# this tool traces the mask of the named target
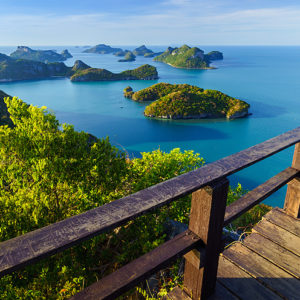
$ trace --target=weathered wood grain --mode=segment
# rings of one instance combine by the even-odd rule
[[[191,257],[185,256],[186,260],[185,264],[184,281],[184,288],[193,299],[204,299],[213,294],[216,282],[216,278],[218,265],[219,256],[221,245],[222,231],[224,220],[224,216],[226,205],[229,181],[224,178],[208,186],[203,188],[192,194],[192,200],[190,216],[189,229],[197,235],[204,243],[206,247],[204,267],[200,268],[200,262],[195,266],[194,259],[190,261]]]
[[[300,239],[299,237],[272,223],[265,219],[260,222],[253,228],[253,232],[256,232],[260,234],[278,244],[282,247],[298,255],[300,261]]]
[[[240,243],[236,243],[231,246],[223,252],[223,256],[244,270],[249,273],[258,280],[270,288],[274,291],[287,299],[296,300],[300,299],[300,281],[291,275],[275,265],[249,249]]]
[[[290,273],[295,277],[300,278],[300,260],[298,256],[273,242],[257,233],[253,233],[247,237],[244,241],[244,245],[253,251],[257,253],[279,267]]]
[[[283,299],[260,283],[254,278],[238,267],[224,257],[220,255],[218,274],[218,280],[229,290],[244,300],[262,299],[267,300],[272,300]]]
[[[224,226],[226,226],[234,220],[265,199],[275,192],[291,180],[300,174],[299,170],[289,167],[276,175],[267,181],[256,188],[249,192],[245,195],[228,206],[227,206],[225,214]]]
[[[18,269],[28,264],[68,248],[85,240],[119,226],[138,216],[168,203],[193,192],[207,185],[212,182],[236,172],[268,157],[300,141],[300,127],[295,129],[264,142],[200,168],[194,171],[184,174],[126,197],[81,214],[10,240],[0,243],[0,276],[1,276]]]
[[[298,177],[288,184],[288,186],[284,205],[284,209],[286,213],[293,217],[298,218],[300,218],[300,177]],[[300,142],[295,145],[294,155],[293,156],[292,167],[296,169],[300,170]]]
[[[105,277],[99,281],[91,285],[76,295],[71,299],[85,300],[90,299],[114,299],[140,282],[146,279],[153,273],[165,267],[172,261],[195,247],[199,249],[202,242],[195,234],[190,231],[185,231],[177,236],[173,239],[165,243],[137,259],[129,263],[115,272]],[[204,246],[201,251],[205,251]]]
[[[178,287],[176,287],[169,293],[168,294],[165,298],[167,300],[191,300],[191,299],[181,288],[177,286]]]
[[[282,210],[278,208],[273,208],[271,211],[266,214],[263,218],[264,218],[270,222],[300,237],[300,219],[296,219],[288,215]]]

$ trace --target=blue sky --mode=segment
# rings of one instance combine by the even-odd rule
[[[300,0],[166,0],[153,0],[149,1],[139,0],[40,0],[0,0],[0,45],[94,45],[100,43],[115,45],[137,45],[141,44],[154,45],[179,45],[183,43],[197,45],[300,45]]]

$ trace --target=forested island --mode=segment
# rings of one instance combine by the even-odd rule
[[[128,80],[151,80],[158,79],[158,74],[156,68],[150,65],[146,64],[132,70],[128,70],[118,73],[113,73],[109,71],[104,69],[90,68],[83,70],[78,71],[73,75],[71,77],[71,81],[75,81],[79,82],[86,81],[105,81]]]
[[[110,46],[103,44],[99,44],[95,46],[90,48],[83,51],[83,53],[93,53],[104,54],[108,54],[112,53],[113,54],[119,52],[120,52],[124,51],[120,48],[114,48]]]
[[[73,57],[69,52],[67,49],[63,50],[61,54],[58,53],[52,50],[34,50],[28,47],[24,46],[18,46],[16,51],[10,54],[10,57],[16,59],[24,59],[37,61],[44,62],[57,62],[64,61],[68,59]]]
[[[207,53],[209,54],[204,54],[204,51],[196,47],[192,48],[186,45],[184,45],[179,48],[168,47],[166,51],[161,54],[153,59],[154,61],[158,61],[166,63],[174,67],[190,69],[213,69],[210,66],[211,61],[221,59],[223,59],[223,54],[218,51],[214,51]]]
[[[71,79],[71,81],[88,81],[121,80],[140,80],[157,79],[158,77],[156,68],[147,64],[132,70],[127,70],[117,74],[115,74],[107,70],[103,69],[92,68],[81,61],[80,60],[76,61],[73,67],[67,67],[63,62],[45,63],[32,60],[22,59],[15,59],[9,56],[0,53],[0,82],[5,82],[26,80],[49,79],[49,78],[66,77]]]
[[[151,118],[174,119],[191,119],[214,118],[222,118],[233,119],[247,116],[250,105],[244,101],[231,97],[219,91],[213,90],[205,90],[196,86],[185,84],[179,84],[159,83],[136,92],[133,92],[132,88],[128,87],[124,89],[124,96],[136,101],[154,101],[145,108],[144,115]]]
[[[136,57],[131,51],[127,51],[124,57],[124,59],[120,59],[117,61],[122,62],[128,62],[135,61]]]

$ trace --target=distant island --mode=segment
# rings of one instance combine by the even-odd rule
[[[218,51],[213,51],[207,54],[204,54],[204,51],[196,47],[192,48],[186,45],[184,45],[179,48],[168,47],[166,51],[161,54],[153,59],[154,61],[158,61],[166,63],[174,67],[180,68],[193,69],[213,69],[210,66],[211,61],[219,59],[223,59],[223,54]]]
[[[107,70],[103,69],[89,68],[81,71],[77,71],[74,75],[71,76],[71,81],[77,82],[90,81],[105,81],[128,80],[151,80],[158,79],[158,74],[156,68],[150,65],[146,64],[132,70],[127,70],[120,73],[113,73]]]
[[[83,51],[83,53],[93,53],[104,54],[108,54],[112,53],[113,54],[117,52],[124,51],[120,48],[114,48],[104,44],[99,44],[95,46],[90,48]]]
[[[63,62],[47,63],[24,59],[15,59],[3,54],[0,54],[0,82],[5,82],[27,80],[47,79],[61,77],[67,77],[71,79],[71,81],[82,81],[127,80],[150,80],[157,79],[158,76],[156,68],[147,64],[132,70],[129,70],[116,74],[104,69],[100,69],[92,68],[79,60],[76,61],[73,67],[67,67]]]
[[[213,90],[205,90],[196,86],[185,84],[179,84],[159,83],[136,92],[134,92],[130,86],[124,89],[124,96],[136,101],[154,101],[145,108],[144,115],[151,118],[174,119],[191,119],[214,118],[223,118],[232,119],[244,117],[249,115],[248,110],[250,105],[244,101],[231,97],[219,91]]]
[[[69,58],[73,57],[69,52],[67,49],[63,50],[61,54],[58,53],[52,50],[34,50],[28,47],[24,46],[18,46],[16,51],[10,54],[10,58],[11,57],[15,59],[25,59],[37,61],[42,62],[59,62],[67,60]]]
[[[0,125],[7,125],[12,126],[12,122],[9,115],[6,104],[5,105],[4,98],[9,97],[11,97],[1,90],[0,91]]]
[[[120,59],[117,61],[122,62],[128,62],[135,61],[136,57],[131,51],[127,51],[125,55],[124,59]]]

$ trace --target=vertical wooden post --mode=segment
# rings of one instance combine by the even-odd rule
[[[288,186],[284,205],[284,209],[287,214],[291,216],[296,218],[300,218],[300,177],[297,177],[288,183]],[[293,168],[300,170],[300,143],[295,144],[295,148],[292,165]]]
[[[192,194],[192,201],[190,217],[189,229],[201,238],[205,244],[206,248],[204,266],[200,261],[201,259],[199,253],[195,250],[190,252],[185,255],[184,290],[194,299],[205,299],[213,293],[215,287],[219,256],[221,245],[221,241],[227,197],[229,182],[225,177],[219,181],[197,191]]]

